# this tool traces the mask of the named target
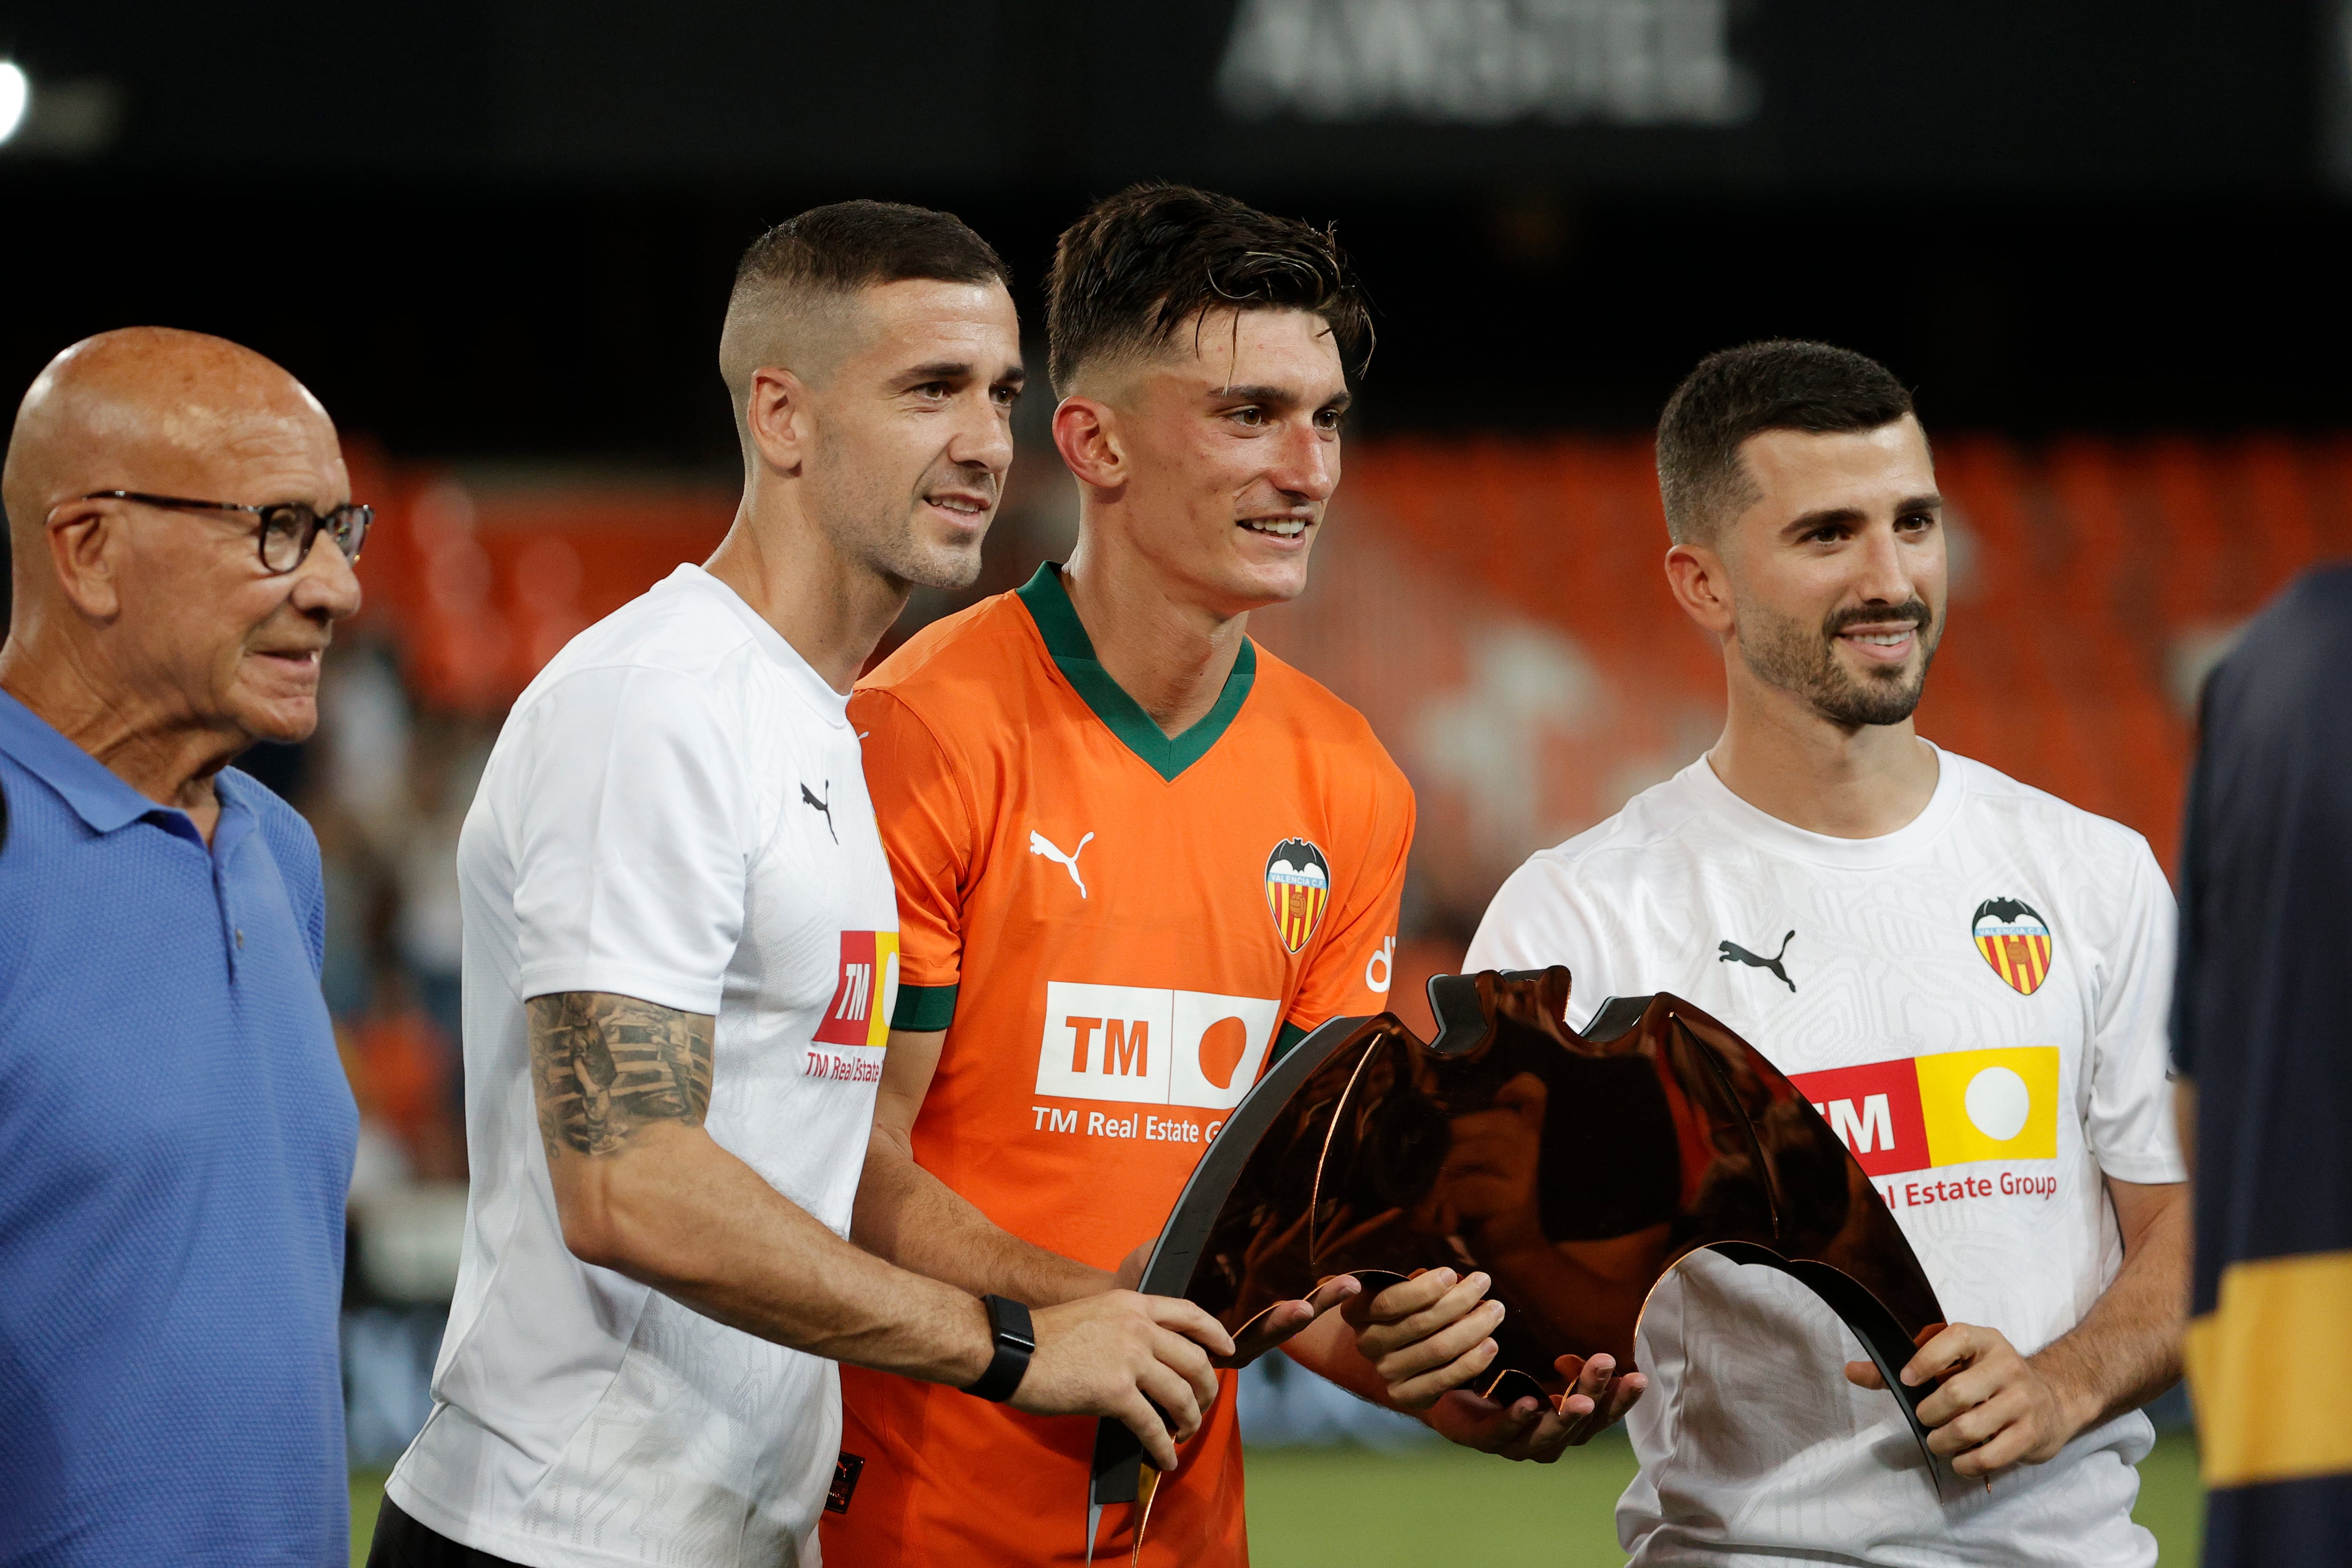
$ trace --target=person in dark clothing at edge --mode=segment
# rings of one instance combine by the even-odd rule
[[[2292,1568],[2344,1563],[2352,1535],[2352,972],[2340,949],[2352,926],[2352,710],[2339,685],[2352,662],[2352,566],[2306,574],[2262,612],[2206,686],[2179,869],[2181,929],[2172,1027],[2181,1141],[2192,1162],[2195,1254],[2186,1355],[2209,1493],[2204,1560],[2209,1568]]]

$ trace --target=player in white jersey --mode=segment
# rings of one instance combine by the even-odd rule
[[[2164,1034],[2175,916],[2166,880],[2141,837],[1917,738],[1911,721],[1946,609],[1946,549],[1931,458],[1906,392],[1873,361],[1822,344],[1755,344],[1704,361],[1667,405],[1657,443],[1676,599],[1725,648],[1729,718],[1714,750],[1597,827],[1532,858],[1499,891],[1468,953],[1469,969],[1568,965],[1575,979],[1569,1022],[1581,1026],[1608,996],[1677,994],[1736,1028],[1805,1090],[1873,1176],[1953,1320],[1902,1373],[1908,1384],[1945,1379],[1919,1412],[1962,1484],[1937,1490],[1895,1405],[1842,1321],[1793,1279],[1700,1251],[1659,1284],[1644,1309],[1635,1354],[1652,1385],[1627,1418],[1643,1468],[1618,1508],[1621,1540],[1638,1563],[2147,1565],[2155,1542],[2129,1518],[2152,1429],[2137,1408],[2176,1380],[2185,1283],[2183,1171],[2171,1127]]]
[[[1219,1386],[1208,1358],[1234,1349],[1215,1322],[1188,1304],[1116,1291],[1035,1311],[896,1268],[848,1242],[897,983],[897,903],[845,709],[850,685],[914,584],[968,584],[1010,455],[1009,408],[1021,383],[1017,322],[995,253],[948,215],[852,202],[803,215],[754,243],[739,272],[720,349],[747,461],[743,506],[708,569],[687,566],[570,644],[517,701],[460,837],[470,1195],[463,1260],[426,1426],[392,1476],[370,1563],[411,1565],[815,1564],[818,1512],[856,1479],[839,1468],[837,1359],[950,1384],[1040,1414],[1106,1415],[1127,1420],[1166,1468]],[[921,1215],[858,1215],[886,1231]]]

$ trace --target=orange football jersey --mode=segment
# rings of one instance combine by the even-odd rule
[[[916,1159],[1009,1232],[1107,1270],[1159,1231],[1205,1147],[1274,1055],[1326,1018],[1384,1009],[1414,813],[1411,788],[1360,716],[1307,677],[1246,643],[1215,708],[1172,741],[1105,673],[1051,563],[1023,587],[931,626],[862,681],[849,706],[902,908],[898,1028],[946,1031],[941,1058],[912,1134]],[[827,1561],[860,1567],[1082,1563],[1093,1421],[1034,1418],[942,1386],[844,1367],[845,1452],[864,1460],[847,1509],[823,1521]],[[1152,1564],[1242,1563],[1246,1558],[1238,1430],[1229,1374],[1224,1394],[1154,1499],[1143,1557]],[[1108,1509],[1096,1560],[1126,1560],[1132,1509]]]

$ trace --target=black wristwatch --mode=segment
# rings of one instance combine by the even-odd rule
[[[995,1347],[993,1358],[982,1374],[964,1391],[984,1400],[1001,1403],[1012,1397],[1023,1380],[1036,1345],[1031,1313],[1026,1305],[995,1294],[983,1297]]]

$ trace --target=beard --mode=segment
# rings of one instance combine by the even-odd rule
[[[895,530],[886,526],[866,535],[867,563],[885,577],[919,588],[950,591],[970,587],[978,578],[982,562],[980,542],[951,544],[923,538],[912,518],[901,510]]]
[[[980,468],[940,461],[925,474],[911,495],[898,483],[876,477],[878,470],[854,444],[820,422],[816,435],[818,459],[812,476],[812,497],[824,528],[841,552],[888,580],[915,587],[952,591],[969,587],[978,579],[982,564],[980,538],[954,543],[928,536],[918,518],[921,496],[935,487],[950,484],[1001,500],[1001,478]]]
[[[1832,612],[1816,626],[1759,610],[1739,616],[1738,632],[1743,658],[1757,678],[1807,702],[1820,717],[1849,729],[1896,724],[1909,718],[1917,706],[1940,635],[1929,608],[1916,595],[1892,610],[1853,605]],[[1837,638],[1845,628],[1857,624],[1909,621],[1916,627],[1916,659],[1853,674],[1837,656]]]

